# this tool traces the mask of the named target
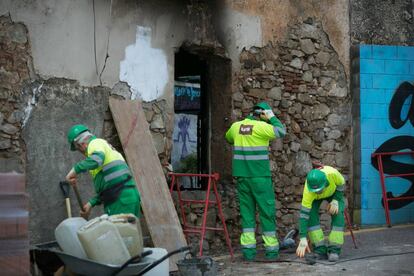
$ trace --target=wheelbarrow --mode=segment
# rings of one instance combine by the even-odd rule
[[[189,250],[191,247],[183,247],[167,254],[158,260],[149,256],[153,252],[150,250],[145,251],[140,255],[133,257],[121,266],[117,265],[105,264],[99,263],[93,260],[79,258],[75,256],[65,253],[60,248],[56,241],[37,245],[34,248],[35,251],[56,254],[70,271],[76,274],[83,275],[100,275],[104,276],[117,275],[142,275],[173,255],[178,253],[182,253]]]

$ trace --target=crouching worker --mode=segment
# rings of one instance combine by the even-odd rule
[[[313,247],[314,255],[316,259],[328,259],[333,262],[338,260],[344,240],[344,195],[345,182],[344,178],[339,171],[332,167],[328,166],[324,166],[320,168],[311,170],[307,175],[302,200],[302,204],[300,212],[299,225],[300,242],[296,252],[299,257],[304,257],[306,252],[310,252],[307,239],[308,234]],[[321,204],[324,200],[328,200],[328,211],[331,215],[331,224],[332,228],[326,244],[324,234],[320,226],[319,215],[319,209]]]
[[[86,158],[80,162],[76,163],[67,175],[66,180],[74,186],[77,182],[77,175],[84,172],[89,171],[93,179],[96,196],[90,199],[83,207],[84,211],[81,211],[81,216],[87,218],[94,206],[99,205],[103,203],[105,213],[109,215],[131,213],[140,218],[140,196],[135,184],[134,179],[130,170],[122,155],[111,146],[108,142],[93,135],[85,125],[75,125],[69,130],[67,138],[72,151],[76,150],[83,154]]]

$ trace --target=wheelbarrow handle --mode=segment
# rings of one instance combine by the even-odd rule
[[[170,252],[161,258],[157,260],[138,273],[137,276],[141,276],[144,275],[144,274],[170,257],[175,254],[180,253],[187,251],[191,249],[191,247],[187,246],[185,246],[171,252]],[[128,260],[123,266],[112,274],[112,275],[116,275],[120,273],[131,261],[132,260]],[[146,256],[144,255],[148,252],[144,252],[141,257]],[[133,259],[137,258],[135,257],[131,258]]]
[[[164,256],[150,265],[148,266],[137,274],[137,276],[141,276],[145,274],[147,272],[173,255],[187,251],[191,249],[191,247],[187,246],[181,248],[168,253],[168,254]]]

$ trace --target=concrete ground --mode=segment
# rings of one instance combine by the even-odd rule
[[[364,229],[354,233],[357,241],[358,249],[354,249],[350,234],[346,236],[342,254],[341,254],[339,263],[333,264],[326,261],[312,265],[306,264],[304,260],[296,258],[294,253],[296,249],[289,249],[281,253],[281,262],[266,263],[262,262],[246,262],[242,260],[240,254],[236,254],[235,262],[231,262],[228,257],[217,258],[219,275],[320,275],[414,275],[414,225],[410,225],[395,226],[392,228],[386,228]],[[377,255],[384,255],[395,254],[391,256],[387,256],[367,257]]]

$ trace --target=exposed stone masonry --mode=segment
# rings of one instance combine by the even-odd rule
[[[257,101],[265,100],[270,104],[278,117],[287,128],[287,135],[282,139],[275,140],[271,146],[271,165],[275,186],[277,205],[277,221],[279,236],[285,234],[287,230],[297,226],[301,198],[306,174],[312,167],[312,160],[318,160],[325,164],[338,168],[347,178],[349,172],[350,144],[350,99],[346,77],[343,66],[339,61],[338,56],[330,44],[328,36],[323,30],[321,24],[310,19],[304,22],[290,27],[286,40],[276,45],[270,44],[262,48],[253,47],[241,53],[240,58],[242,69],[236,74],[233,94],[234,114],[234,119],[240,119],[246,116]],[[229,222],[235,222],[231,227],[233,243],[238,244],[239,226],[239,213],[236,199],[226,199],[225,204],[232,207],[226,213]],[[330,217],[325,213],[322,217],[322,223],[326,225]]]
[[[30,79],[30,70],[32,62],[30,52],[30,47],[26,27],[22,24],[12,22],[10,17],[6,16],[0,16],[0,165],[1,171],[6,171],[15,170],[20,172],[24,171],[23,167],[24,159],[24,144],[21,135],[21,130],[25,115],[22,105],[21,91],[24,83]]]

